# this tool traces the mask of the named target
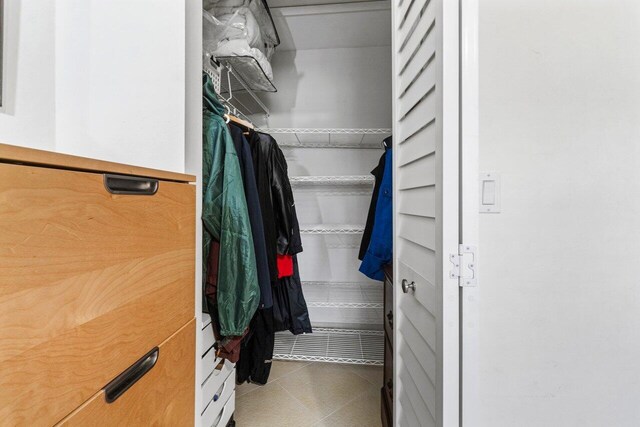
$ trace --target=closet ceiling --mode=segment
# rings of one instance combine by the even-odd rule
[[[284,51],[314,49],[391,46],[391,25],[390,6],[388,1],[340,2],[333,1],[332,4],[317,4],[322,2],[310,0],[286,1],[272,1],[269,4],[281,41],[278,51]],[[287,3],[287,7],[274,7],[283,3]],[[315,5],[307,6],[310,2]]]

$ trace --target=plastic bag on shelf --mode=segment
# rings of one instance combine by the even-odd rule
[[[260,32],[262,45],[258,46],[250,41],[250,46],[258,48],[270,59],[276,46],[280,45],[280,40],[267,4],[265,0],[209,0],[205,2],[205,9],[221,20],[221,16],[231,15],[239,10],[242,15],[248,16],[251,15],[251,19],[256,22]],[[247,25],[253,25],[253,22],[249,23],[249,19],[247,19]]]
[[[252,57],[261,69],[261,72],[265,74],[269,80],[273,80],[273,74],[271,64],[263,53],[258,49],[250,47],[244,39],[238,39],[234,40],[227,40],[219,43],[214,55],[217,58],[240,57]],[[249,75],[242,75],[246,80],[253,80],[253,76]],[[247,83],[252,83],[251,81]]]
[[[249,45],[253,48],[264,49],[264,45],[260,27],[258,23],[250,9],[245,7],[238,8],[232,13],[220,15],[214,15],[222,23],[235,28],[241,31],[241,38],[246,39]]]
[[[244,38],[244,33],[243,29],[228,25],[215,18],[212,14],[206,11],[203,11],[203,49],[213,55],[217,49],[219,44],[227,40],[242,39]]]
[[[211,14],[204,10],[203,15],[204,22],[203,31],[203,50],[211,57],[219,60],[224,58],[225,62],[233,68],[243,79],[252,90],[272,92],[276,90],[272,83],[273,77],[272,67],[268,59],[261,50],[251,47],[248,42],[243,36],[243,30],[218,20]],[[237,87],[233,90],[242,89]]]

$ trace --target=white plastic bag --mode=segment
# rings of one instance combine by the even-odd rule
[[[236,9],[233,13],[221,15],[216,15],[217,19],[224,24],[234,27],[242,32],[242,38],[246,39],[249,45],[254,48],[264,49],[264,45],[260,27],[252,12],[247,7],[241,7]]]

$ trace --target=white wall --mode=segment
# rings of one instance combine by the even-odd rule
[[[201,219],[202,205],[202,134],[202,26],[202,0],[186,0],[185,67],[186,76],[185,99],[185,172],[196,176],[196,213],[195,242],[196,246],[195,267],[195,310],[196,324],[200,327],[202,319],[202,225]],[[201,333],[196,335],[195,374],[195,425],[200,427],[201,405],[203,395],[201,385],[204,381],[203,377],[201,358],[205,350]]]
[[[475,426],[633,426],[640,420],[640,289],[637,270],[640,257],[640,53],[640,3],[636,0],[491,0],[480,2],[480,113],[481,170],[502,172],[502,213],[480,217],[481,272],[479,404],[481,416]]]
[[[267,125],[272,128],[391,128],[391,46],[330,49],[312,49],[292,51],[277,51],[272,61],[277,92],[261,96],[272,112]],[[356,258],[362,235],[318,235],[302,234],[304,252],[299,256],[301,280],[306,281],[339,282],[362,282],[370,284],[361,288],[374,301],[381,288],[358,271],[361,262]],[[350,186],[322,187],[295,187],[296,209],[301,226],[349,224],[364,225],[371,197],[370,189]],[[373,149],[284,148],[290,176],[341,175],[368,175],[377,164],[383,151],[381,146]],[[363,329],[381,329],[382,309],[340,309],[309,307],[312,326]],[[328,297],[335,303],[345,292],[335,291]],[[362,135],[354,135],[349,142],[360,142]],[[313,289],[307,288],[308,296],[312,296]],[[328,28],[331,21],[325,17]],[[351,296],[359,289],[354,287]],[[388,135],[380,135],[380,141]]]
[[[11,144],[53,150],[55,145],[55,128],[54,99],[55,89],[54,54],[55,2],[50,0],[4,0],[4,37],[3,104],[0,110],[0,142]]]
[[[333,49],[317,49],[276,52],[272,61],[275,82],[278,92],[274,94],[265,94],[262,98],[271,111],[269,127],[355,128],[380,128],[391,127],[391,71],[390,59],[391,49],[389,46]]]
[[[184,171],[185,97],[185,2],[171,0],[65,0],[56,2],[56,150],[79,155],[176,171]]]
[[[5,0],[4,81],[3,95],[4,104],[0,111],[0,141],[10,144],[39,148],[107,160],[181,172],[185,167],[185,3],[168,0],[56,0]]]

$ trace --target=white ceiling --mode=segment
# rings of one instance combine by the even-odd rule
[[[324,0],[305,0],[283,1],[270,0],[269,4],[281,41],[278,51],[295,50],[359,47],[386,46],[391,45],[391,18],[388,0],[358,2],[333,0],[331,4],[316,5]],[[287,3],[287,7],[274,7],[273,5]],[[298,5],[313,3],[311,7]]]

